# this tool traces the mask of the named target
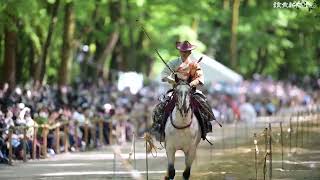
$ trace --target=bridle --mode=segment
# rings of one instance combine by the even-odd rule
[[[191,126],[193,117],[193,112],[192,115],[190,122],[187,125],[183,126],[178,126],[174,124],[172,116],[172,112],[170,115],[170,121],[173,127],[177,129],[183,129],[187,128]],[[190,90],[188,92],[189,96],[190,96],[192,92],[191,93],[191,88],[189,84],[187,82],[183,81],[179,81],[179,82],[175,88],[174,87],[173,96],[176,96],[175,99],[177,96],[177,90],[176,88],[177,86],[182,84],[184,85],[188,85]],[[184,110],[185,114],[189,112],[191,108],[191,103],[189,103],[189,107],[188,105],[187,109],[183,109],[183,110],[179,108],[178,107],[178,100],[177,100],[175,105],[177,108],[177,109],[181,115],[183,115],[182,111]],[[187,96],[188,95],[184,96],[183,102],[185,102],[187,97]]]

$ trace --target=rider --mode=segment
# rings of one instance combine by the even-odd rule
[[[212,127],[210,121],[215,120],[212,110],[205,97],[200,90],[195,90],[197,86],[200,86],[204,84],[203,72],[200,66],[198,61],[194,58],[191,52],[197,46],[190,44],[187,40],[182,42],[177,42],[176,47],[180,53],[180,57],[176,59],[169,62],[168,65],[171,68],[166,67],[161,73],[161,77],[162,81],[170,83],[174,87],[178,79],[180,80],[187,81],[193,90],[191,103],[193,111],[199,122],[201,129],[201,135],[202,139],[206,139],[206,135],[208,132],[212,132]],[[172,112],[175,105],[175,101],[171,94],[172,90],[169,90],[168,92],[161,101],[155,108],[153,114],[153,121],[152,130],[156,137],[160,141],[164,141],[164,128],[166,121],[168,117]],[[171,72],[173,69],[174,73]]]

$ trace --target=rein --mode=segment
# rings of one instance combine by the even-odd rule
[[[190,123],[184,126],[178,126],[173,123],[172,114],[170,114],[170,121],[174,128],[181,130],[181,129],[185,129],[191,126],[192,122],[192,117]]]

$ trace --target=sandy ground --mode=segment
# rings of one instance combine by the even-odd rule
[[[0,164],[0,180],[21,179],[111,179],[147,179],[146,157],[145,152],[144,143],[141,138],[136,144],[136,161],[133,160],[133,154],[129,160],[129,154],[132,149],[132,144],[128,143],[122,146],[108,146],[97,150],[86,152],[66,153],[53,156],[47,159],[39,160],[30,160],[26,163],[19,161],[15,161],[13,166]],[[265,154],[264,136],[262,134],[264,128],[267,124],[264,121],[255,126],[250,127],[243,124],[237,124],[227,125],[222,128],[216,127],[214,133],[210,133],[210,139],[214,141],[214,147],[203,141],[202,141],[198,150],[196,159],[193,165],[191,179],[252,179],[256,179],[255,162],[253,139],[253,133],[258,133],[257,137],[259,153],[257,156],[257,175],[258,179],[263,179],[263,158]],[[289,141],[288,124],[284,124],[283,132],[284,146],[284,169],[282,169],[280,134],[279,126],[276,122],[272,124],[273,128],[273,141],[272,175],[273,179],[320,179],[320,144],[318,140],[320,137],[320,129],[318,125],[313,123],[306,123],[299,127],[298,137],[293,127],[291,143],[291,151],[290,153]],[[158,150],[156,159],[150,153],[148,156],[148,179],[163,179],[167,165],[165,150]],[[176,152],[176,179],[182,179],[181,175],[184,168],[184,156],[182,152]],[[269,178],[269,163],[267,162],[266,180]],[[296,127],[294,123],[292,126]]]

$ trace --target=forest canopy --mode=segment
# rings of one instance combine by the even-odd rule
[[[0,63],[1,83],[8,82],[12,86],[34,80],[39,82],[56,83],[60,85],[65,85],[77,80],[94,80],[101,75],[112,80],[116,71],[139,71],[152,80],[164,66],[154,51],[156,47],[164,59],[168,61],[178,56],[178,52],[175,48],[175,41],[187,40],[198,46],[197,50],[208,55],[246,77],[251,78],[253,74],[270,75],[277,79],[287,79],[291,76],[302,77],[306,76],[319,77],[320,69],[320,0],[300,1],[219,0],[174,0],[168,1],[158,0],[0,0]],[[141,23],[150,35],[151,42],[141,30]],[[290,7],[283,5],[299,1],[301,4]]]

